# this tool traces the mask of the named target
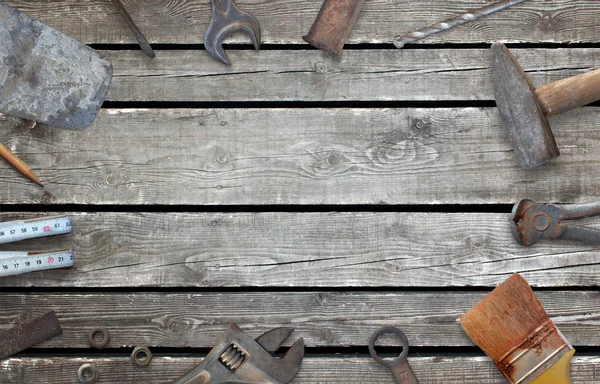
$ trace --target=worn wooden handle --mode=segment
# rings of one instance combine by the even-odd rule
[[[556,115],[591,103],[600,100],[600,69],[596,70],[548,84],[536,90],[539,101],[544,112],[547,116]]]

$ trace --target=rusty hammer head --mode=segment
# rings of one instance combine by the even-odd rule
[[[493,63],[492,67],[495,84],[495,98],[501,116],[505,125],[509,132],[518,161],[523,168],[532,168],[545,163],[559,156],[560,154],[546,116],[540,104],[533,85],[527,77],[522,68],[504,44],[494,43],[492,47]]]

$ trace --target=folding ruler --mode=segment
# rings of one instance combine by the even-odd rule
[[[0,252],[0,277],[15,275],[31,272],[52,269],[73,267],[75,258],[72,250],[62,250],[64,251],[42,252]],[[53,216],[29,220],[23,220],[0,223],[0,244],[14,242],[29,239],[71,233],[71,219],[66,215]]]

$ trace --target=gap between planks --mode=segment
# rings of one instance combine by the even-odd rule
[[[560,241],[546,241],[531,247],[522,247],[512,239],[508,214],[420,213],[363,212],[345,213],[114,213],[72,213],[73,232],[68,235],[3,245],[2,250],[73,249],[76,255],[76,266],[68,270],[56,270],[3,278],[3,287],[68,287],[75,288],[144,287],[216,289],[250,287],[264,288],[305,287],[365,288],[456,287],[494,287],[515,272],[521,273],[534,287],[596,287],[600,271],[596,246]],[[0,222],[22,217],[35,217],[36,213],[20,214],[0,214]],[[597,219],[581,220],[580,225],[598,226]]]
[[[554,0],[526,2],[427,39],[423,43],[479,43],[500,40],[512,42],[597,42],[600,29],[598,18],[600,6],[596,0]],[[395,35],[407,33],[481,6],[481,2],[469,0],[457,0],[450,2],[443,0],[390,2],[386,0],[373,0],[365,3],[347,43],[390,43]],[[65,0],[59,2],[43,1],[12,0],[8,3],[85,43],[136,43],[133,35],[109,0],[95,1]],[[137,25],[151,43],[196,44],[201,43],[211,18],[211,2],[200,0],[155,0],[151,1],[127,1],[125,5]],[[306,44],[301,38],[308,32],[320,9],[323,0],[260,2],[249,0],[238,0],[239,8],[253,14],[261,24],[262,42],[272,44]],[[231,37],[230,42],[249,44],[247,36],[241,34]]]
[[[89,349],[88,330],[101,326],[109,330],[112,339],[106,348],[122,348],[140,345],[165,348],[211,348],[232,321],[254,338],[275,327],[287,326],[296,329],[284,346],[303,336],[308,348],[365,348],[372,333],[381,326],[392,324],[402,329],[414,347],[446,348],[451,347],[475,347],[461,327],[457,319],[485,296],[487,292],[456,292],[449,289],[443,292],[412,292],[390,293],[364,292],[308,292],[286,293],[277,292],[237,293],[119,293],[102,294],[74,293],[65,294],[47,293],[33,294],[5,293],[0,296],[0,332],[50,310],[55,310],[63,328],[63,334],[36,346],[36,348],[56,348]],[[596,331],[600,322],[600,304],[598,292],[582,291],[537,291],[537,295],[553,321],[569,341],[577,347],[600,347],[600,336]],[[382,346],[396,346],[397,340],[385,337],[379,340]]]

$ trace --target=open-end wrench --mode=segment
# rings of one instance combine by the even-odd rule
[[[398,328],[391,326],[387,326],[379,329],[372,335],[369,344],[369,351],[373,359],[379,363],[391,369],[393,375],[398,384],[418,384],[417,379],[412,370],[408,362],[407,358],[409,350],[409,345],[408,340],[404,333]],[[389,333],[394,334],[400,338],[402,345],[402,352],[398,357],[392,360],[387,360],[380,357],[375,350],[375,343],[380,336]]]
[[[224,39],[230,34],[236,31],[242,31],[248,34],[256,50],[259,50],[260,44],[260,27],[258,22],[255,17],[248,13],[241,11],[235,4],[233,0],[212,0],[212,18],[208,29],[204,37],[205,48],[213,58],[227,65],[231,65],[231,61],[222,46]]]
[[[255,340],[248,336],[236,325],[232,323],[203,361],[194,369],[172,384],[218,384],[222,383],[233,384],[239,383],[248,384],[285,384],[291,381],[296,375],[300,367],[304,354],[304,343],[302,338],[297,340],[282,358],[274,358],[272,355],[290,335],[294,328],[278,328],[264,334]]]

